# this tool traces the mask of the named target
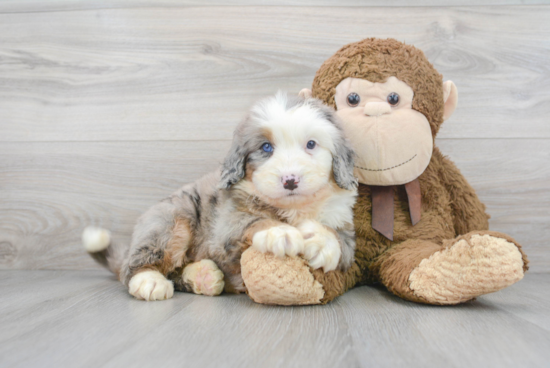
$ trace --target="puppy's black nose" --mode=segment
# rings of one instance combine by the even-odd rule
[[[289,179],[285,181],[283,185],[285,189],[293,191],[291,190],[293,190],[297,188],[298,187],[297,183],[298,184],[295,180],[296,179]]]

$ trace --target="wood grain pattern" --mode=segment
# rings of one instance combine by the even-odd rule
[[[451,79],[458,85],[460,105],[454,116],[442,127],[440,138],[550,138],[550,125],[546,122],[550,112],[550,85],[548,61],[550,57],[550,6],[501,6],[461,8],[396,8],[389,11],[385,8],[316,7],[215,7],[114,9],[36,13],[0,14],[0,141],[220,140],[229,138],[233,128],[254,100],[280,89],[296,92],[311,83],[315,72],[322,62],[344,44],[369,36],[392,37],[414,44],[423,50],[446,79]]]
[[[31,268],[76,268],[92,266],[87,254],[83,254],[79,239],[81,232],[86,225],[96,224],[114,230],[120,241],[127,242],[137,217],[149,207],[170,194],[185,183],[197,179],[208,172],[216,169],[229,147],[230,141],[216,142],[131,142],[85,143],[16,143],[0,145],[1,168],[0,185],[0,267]]]
[[[455,6],[485,6],[508,5],[525,5],[548,4],[548,0],[418,0],[414,1],[402,0],[99,0],[93,1],[71,0],[3,0],[0,4],[0,13],[39,12],[107,9],[120,8],[177,8],[193,6],[207,7],[218,6],[274,6],[297,7],[368,7],[406,7],[431,6],[442,7]]]
[[[216,141],[190,142],[139,142],[3,143],[0,147],[0,262],[0,268],[67,269],[97,268],[80,245],[80,234],[85,226],[100,225],[112,230],[117,241],[127,242],[137,217],[149,207],[185,183],[195,180],[218,167],[229,147],[231,141]],[[442,151],[456,162],[488,207],[488,211],[492,216],[490,228],[508,233],[524,245],[531,260],[531,270],[535,272],[547,272],[550,266],[550,256],[546,239],[550,239],[550,224],[548,185],[550,181],[550,140],[542,139],[520,140],[498,139],[469,140],[459,139],[444,139],[436,141]]]
[[[523,280],[507,289],[459,306],[443,307],[421,305],[403,301],[380,288],[362,287],[354,289],[326,306],[300,307],[277,307],[254,304],[246,295],[223,295],[217,298],[178,293],[170,300],[150,303],[133,299],[117,281],[103,271],[0,271],[0,293],[2,297],[0,307],[0,366],[12,367],[77,366],[84,367],[162,366],[223,367],[452,367],[545,367],[550,359],[550,276],[546,274],[530,274]]]
[[[144,210],[182,185],[216,168],[228,148],[233,128],[256,99],[282,89],[295,92],[310,84],[319,65],[342,45],[368,36],[397,38],[420,47],[446,79],[451,79],[459,86],[459,108],[440,130],[438,144],[459,166],[487,204],[493,229],[511,234],[527,248],[534,272],[549,272],[550,204],[550,85],[548,61],[550,57],[550,5],[448,7],[458,5],[535,4],[539,1],[491,0],[461,2],[446,0],[435,5],[434,0],[381,2],[377,0],[360,2],[324,0],[317,3],[288,0],[277,6],[270,0],[237,0],[221,3],[166,0],[123,0],[86,2],[74,0],[7,0],[0,3],[0,268],[79,269],[98,268],[81,249],[80,234],[85,225],[96,224],[112,229],[116,241],[128,241],[134,222]]]

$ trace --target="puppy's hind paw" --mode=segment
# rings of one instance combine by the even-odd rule
[[[184,283],[190,286],[195,294],[199,294],[211,296],[219,295],[223,292],[225,284],[224,281],[224,274],[212,260],[204,259],[202,260],[191,264],[185,267],[182,275]]]
[[[300,232],[295,227],[288,225],[282,225],[269,228],[269,229],[257,232],[253,237],[252,246],[256,249],[263,253],[270,252],[277,256],[282,258],[286,255],[293,256],[303,253],[304,247],[304,240]]]
[[[174,291],[173,283],[165,278],[159,271],[149,270],[138,273],[132,277],[129,283],[129,293],[138,299],[149,301],[163,300],[172,298]]]

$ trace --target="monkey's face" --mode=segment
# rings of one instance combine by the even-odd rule
[[[392,76],[384,83],[374,83],[358,78],[346,78],[336,87],[335,100],[337,108],[337,115],[341,118],[345,132],[357,155],[354,172],[360,183],[371,185],[398,185],[407,183],[417,178],[428,166],[433,150],[433,139],[429,122],[425,116],[412,108],[414,92],[406,83]]]

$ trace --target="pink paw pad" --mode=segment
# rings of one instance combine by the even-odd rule
[[[225,285],[224,280],[224,275],[213,261],[205,259],[189,265],[184,269],[183,278],[184,282],[191,286],[195,294],[199,294],[211,296],[219,295],[223,290]]]
[[[211,273],[212,270],[199,266],[200,267],[197,273],[195,283],[198,289],[200,289],[204,295],[213,295],[214,285],[218,280],[215,280]]]

